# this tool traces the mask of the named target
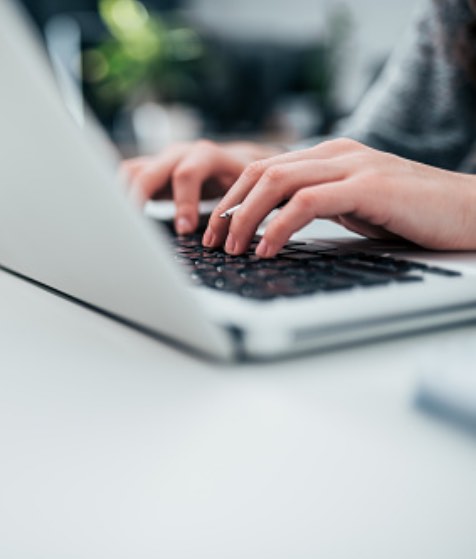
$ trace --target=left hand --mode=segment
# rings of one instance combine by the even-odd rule
[[[228,253],[238,255],[246,250],[260,223],[277,205],[286,200],[285,205],[268,224],[256,252],[260,257],[269,258],[275,256],[291,235],[316,218],[332,219],[353,231],[371,238],[400,237],[430,249],[449,250],[476,250],[476,176],[447,171],[417,163],[369,148],[352,140],[342,139],[324,142],[307,150],[287,153],[249,164],[213,212],[203,239],[204,246],[215,247],[224,245]],[[227,209],[241,203],[240,209],[229,220],[218,217]]]

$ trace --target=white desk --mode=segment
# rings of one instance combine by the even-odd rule
[[[465,433],[429,417],[411,406],[416,379],[415,362],[423,345],[445,339],[449,333],[396,341],[273,364],[219,367],[195,359],[125,327],[0,272],[0,558],[163,559],[374,559],[475,559],[476,553],[476,441]]]

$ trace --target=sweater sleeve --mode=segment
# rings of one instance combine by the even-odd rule
[[[409,31],[394,51],[380,77],[345,125],[338,131],[339,135],[350,137],[375,148],[421,162],[453,170],[476,171],[476,162],[471,158],[476,137],[476,91],[455,55],[455,42],[462,32],[471,15],[466,0],[425,0]]]

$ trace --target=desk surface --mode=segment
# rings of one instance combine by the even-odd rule
[[[210,559],[445,558],[476,558],[476,442],[472,437],[415,409],[412,402],[417,376],[416,365],[423,347],[438,343],[455,332],[395,341],[265,365],[218,366],[195,359],[121,325],[0,272],[0,446],[0,556],[7,558],[113,558]],[[476,327],[460,331],[461,336],[476,334]]]

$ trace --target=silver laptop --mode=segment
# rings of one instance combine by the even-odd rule
[[[278,272],[266,271],[258,260],[238,261],[221,254],[198,254],[209,262],[200,261],[191,239],[174,240],[165,227],[147,217],[128,200],[125,187],[117,178],[117,162],[99,128],[90,120],[81,130],[65,110],[45,57],[18,7],[10,0],[0,2],[0,264],[2,268],[149,333],[211,357],[228,360],[240,358],[273,358],[285,355],[469,320],[476,317],[476,257],[470,254],[441,254],[408,251],[352,238],[315,243],[308,239],[289,246],[279,257]],[[212,264],[219,277],[209,274]],[[235,267],[229,272],[228,261]]]

